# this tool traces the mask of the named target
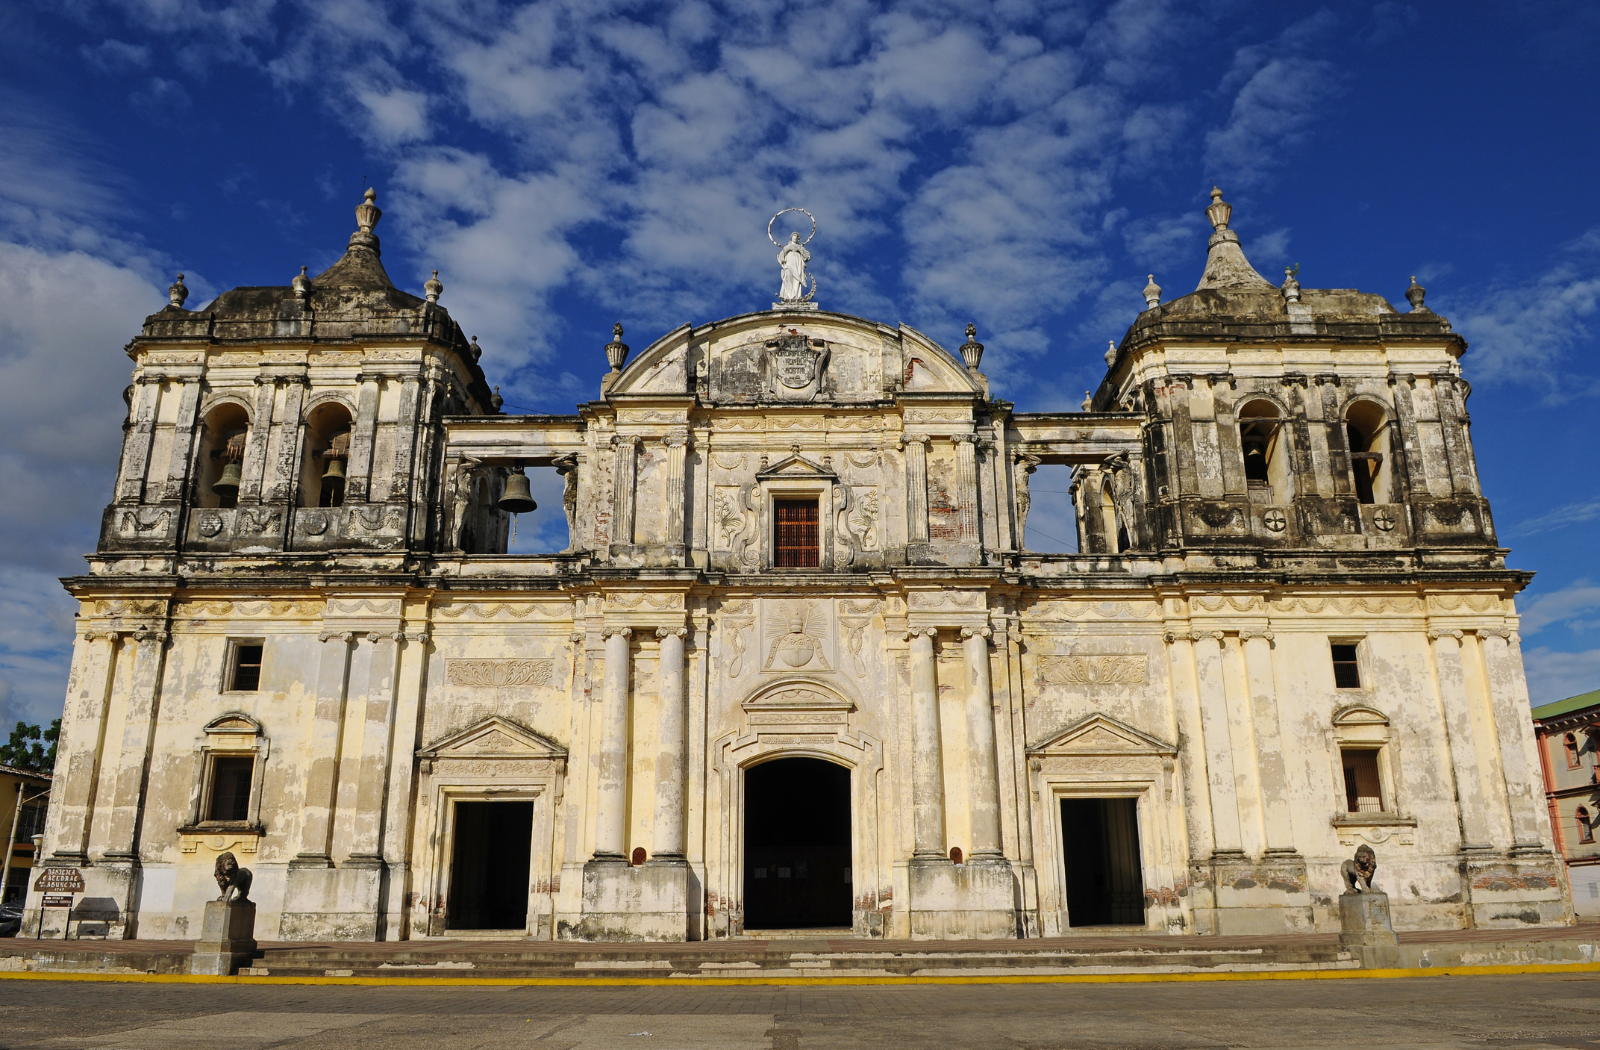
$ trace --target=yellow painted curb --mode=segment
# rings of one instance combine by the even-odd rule
[[[1550,974],[1600,974],[1600,963],[1564,963],[1413,968],[1155,973],[896,976],[872,975],[827,977],[818,976],[592,977],[479,978],[463,977],[409,977],[222,976],[0,971],[0,979],[15,980],[244,985],[319,985],[395,987],[657,987],[797,986],[1014,985],[1208,982],[1377,978],[1410,978]]]

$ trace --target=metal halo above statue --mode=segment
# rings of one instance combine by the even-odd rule
[[[772,236],[772,228],[777,218],[789,212],[799,212],[804,214],[811,220],[812,228],[811,234],[800,244],[805,245],[815,236],[817,228],[817,222],[814,216],[806,209],[799,207],[790,207],[781,210],[773,216],[768,225],[767,231],[769,239],[775,246],[782,246]]]

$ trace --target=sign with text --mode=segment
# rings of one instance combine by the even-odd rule
[[[64,895],[44,895],[42,902],[41,907],[46,909],[59,908],[70,909],[73,905],[73,896],[69,894]]]
[[[84,881],[80,870],[73,868],[45,868],[33,886],[36,892],[60,892],[76,893],[84,891]]]

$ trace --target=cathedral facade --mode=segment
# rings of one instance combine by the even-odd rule
[[[1375,294],[1271,284],[1248,264],[1218,193],[1200,288],[1164,303],[1155,282],[1082,412],[1020,412],[990,391],[974,331],[954,353],[915,329],[817,309],[801,240],[781,246],[785,297],[770,309],[666,332],[635,356],[616,330],[597,398],[562,416],[506,415],[433,279],[420,298],[396,289],[383,269],[370,191],[345,255],[327,272],[280,287],[239,287],[192,311],[181,279],[127,347],[134,369],[119,473],[88,573],[64,581],[80,605],[43,865],[78,868],[113,937],[195,938],[221,852],[252,870],[258,937],[283,940],[460,937],[692,940],[798,928],[847,928],[863,938],[1015,938],[1112,925],[1177,933],[1269,933],[1336,929],[1341,860],[1371,844],[1400,929],[1566,923],[1573,911],[1543,805],[1513,599],[1529,576],[1507,569],[1474,467],[1459,337],[1412,283],[1405,312]],[[1071,466],[1079,554],[1028,551],[1029,476],[1041,465]],[[569,546],[540,556],[505,553],[513,513],[531,509],[529,467],[562,474]],[[46,937],[66,913],[43,912]]]

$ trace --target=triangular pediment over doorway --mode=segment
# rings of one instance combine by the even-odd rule
[[[818,464],[796,453],[779,462],[757,472],[757,479],[786,478],[801,477],[837,480],[837,474],[828,467]]]
[[[1027,754],[1035,757],[1108,755],[1117,756],[1149,755],[1169,758],[1177,756],[1177,747],[1108,716],[1098,713],[1079,720],[1045,741],[1027,747]]]
[[[491,716],[418,751],[418,758],[431,760],[480,758],[566,760],[567,752],[561,746],[532,730],[499,716]]]

